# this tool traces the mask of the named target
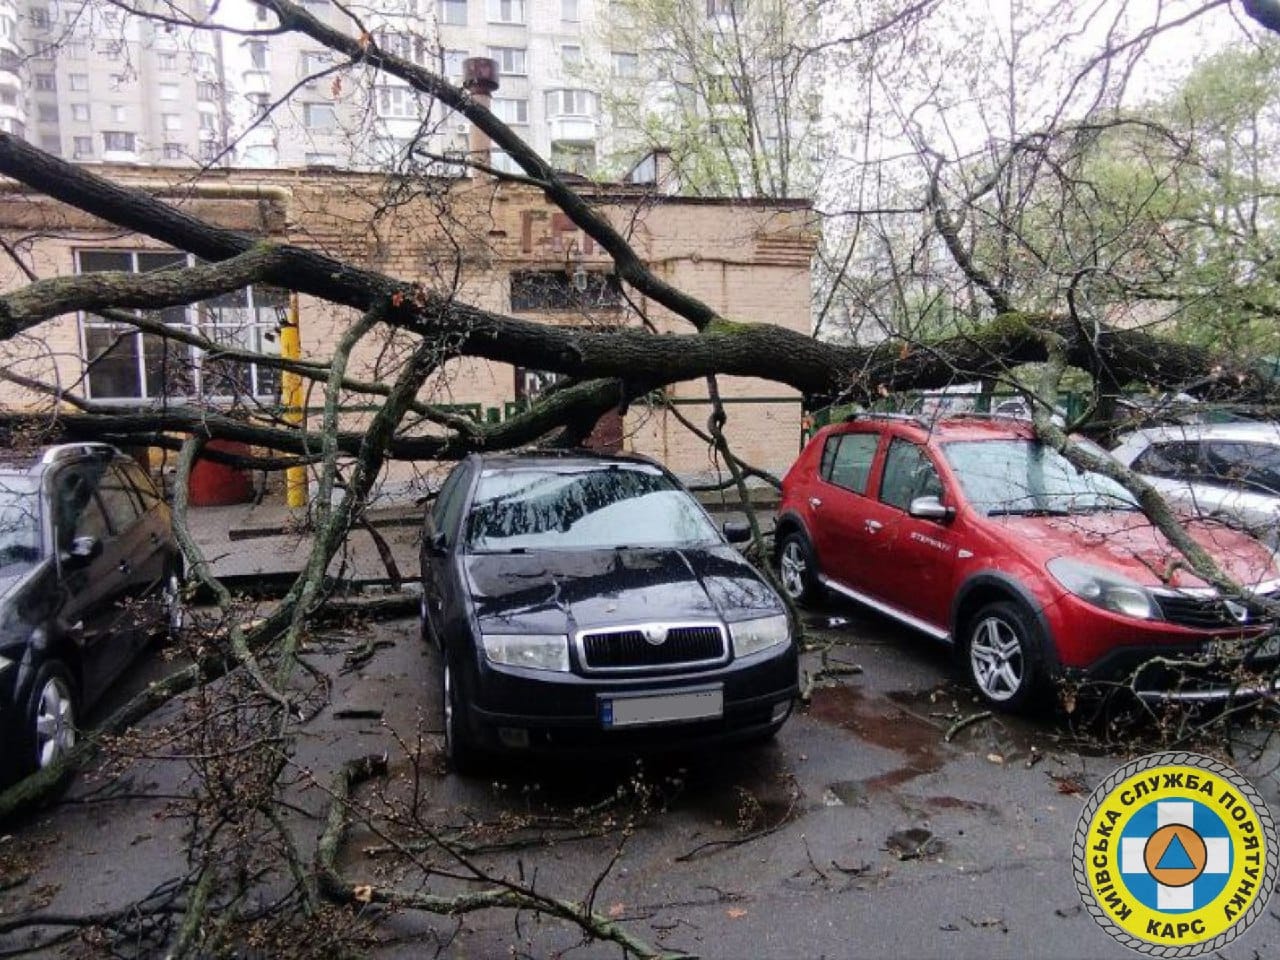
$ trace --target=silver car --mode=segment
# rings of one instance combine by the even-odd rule
[[[1123,436],[1111,455],[1138,472],[1177,507],[1201,517],[1212,517],[1242,528],[1274,547],[1280,544],[1280,427],[1274,423],[1243,423],[1174,425],[1140,430]]]

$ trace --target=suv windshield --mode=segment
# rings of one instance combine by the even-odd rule
[[[1014,514],[1067,514],[1103,510],[1138,510],[1134,497],[1116,482],[1099,474],[1080,471],[1057,451],[1032,440],[1009,440],[955,441],[943,445],[944,454],[971,505],[986,516]]]
[[[467,523],[467,544],[474,552],[496,552],[531,549],[574,549],[631,546],[684,546],[718,541],[717,532],[695,501],[657,469],[627,465],[585,468],[540,467],[487,470],[481,476]]]
[[[40,524],[38,499],[35,486],[28,478],[10,477],[0,477],[0,570],[12,574],[12,567],[32,564],[40,559]]]

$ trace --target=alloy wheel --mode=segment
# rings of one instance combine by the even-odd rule
[[[795,539],[791,539],[784,545],[780,560],[780,574],[784,590],[794,601],[804,596],[808,567],[807,560],[801,543]]]
[[[1000,617],[990,616],[978,622],[973,630],[969,646],[969,656],[972,675],[981,692],[992,701],[1005,702],[1017,695],[1025,680],[1025,661],[1022,641],[1012,626]]]
[[[68,683],[60,676],[52,676],[46,682],[41,691],[35,719],[35,740],[37,765],[42,770],[73,749],[76,739],[74,700]]]

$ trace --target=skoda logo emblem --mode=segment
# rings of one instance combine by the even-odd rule
[[[642,632],[645,639],[650,645],[659,646],[663,644],[667,637],[667,631],[664,627],[656,626],[647,626],[642,628]]]

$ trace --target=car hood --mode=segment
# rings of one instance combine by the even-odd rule
[[[1146,586],[1203,587],[1205,582],[1185,569],[1185,559],[1141,512],[1113,511],[1057,517],[1000,517],[987,520],[1004,528],[1004,539],[1021,544],[1041,562],[1060,556],[1105,565]],[[1255,586],[1280,577],[1271,551],[1248,535],[1212,521],[1186,521],[1182,526],[1223,568],[1227,574],[1245,586]]]
[[[466,578],[481,629],[486,632],[524,632],[571,633],[578,630],[660,621],[742,620],[784,611],[781,601],[750,564],[730,546],[707,547],[548,551],[525,554],[468,554],[464,560]]]

